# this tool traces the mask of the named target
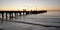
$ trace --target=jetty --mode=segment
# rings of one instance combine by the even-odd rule
[[[23,11],[0,11],[0,13],[2,17],[2,19],[4,19],[4,16],[5,16],[5,19],[7,19],[8,18],[8,13],[10,18],[13,18],[13,13],[15,16],[18,16],[18,13],[20,17],[23,14],[23,15],[29,15],[29,14],[39,14],[39,13],[44,13],[47,12],[47,10],[40,10],[40,11],[26,11],[26,10],[23,10]],[[4,15],[5,14],[5,15]],[[2,21],[3,21],[3,20]]]

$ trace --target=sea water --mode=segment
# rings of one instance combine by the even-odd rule
[[[13,18],[13,21],[21,21],[31,23],[39,24],[46,25],[50,25],[48,26],[50,27],[40,26],[42,25],[38,26],[40,25],[35,25],[22,23],[12,22],[8,22],[8,21],[1,24],[1,21],[0,24],[0,28],[4,29],[5,30],[60,30],[59,26],[60,28],[60,11],[47,11],[46,13],[34,14],[27,15],[23,16],[19,16],[15,18]],[[49,26],[53,26],[53,27],[51,27]],[[54,27],[54,26],[58,26],[56,27]]]

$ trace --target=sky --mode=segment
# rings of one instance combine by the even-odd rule
[[[31,10],[32,9],[33,10],[37,10],[35,9],[40,10],[60,10],[60,0],[0,0],[0,10],[20,10],[24,9]]]

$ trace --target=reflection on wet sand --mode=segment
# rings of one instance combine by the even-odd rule
[[[60,28],[60,26],[58,26],[46,25],[34,23],[28,22],[20,21],[16,21],[15,22],[16,18],[7,19],[3,19],[4,21],[1,21],[2,19],[0,17],[1,24],[2,23],[5,21],[5,20],[9,22],[13,22],[20,23],[26,24],[35,25],[39,26],[50,27],[55,27]],[[23,15],[23,17],[24,17],[24,16]]]
[[[4,30],[5,29],[0,28],[0,30]]]

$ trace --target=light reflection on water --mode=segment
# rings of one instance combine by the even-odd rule
[[[58,26],[60,26],[60,12],[56,11],[58,12],[50,12],[39,14],[38,14],[34,15],[36,14],[23,16],[22,17],[18,17],[15,19],[13,20],[17,21],[21,21],[34,23],[47,25]],[[26,24],[13,22],[6,22],[2,24],[1,23],[0,28],[2,28],[8,30],[60,30],[60,28],[52,27],[47,27],[34,25]]]

